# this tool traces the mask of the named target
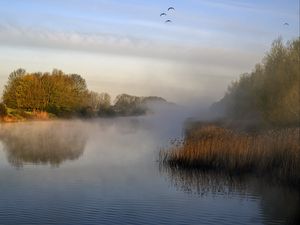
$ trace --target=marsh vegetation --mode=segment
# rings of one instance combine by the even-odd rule
[[[257,64],[252,73],[243,74],[239,80],[232,83],[224,97],[212,106],[211,110],[219,118],[209,123],[199,122],[189,123],[184,140],[174,140],[170,149],[161,151],[160,160],[167,166],[179,168],[193,168],[212,169],[235,174],[252,173],[275,179],[299,186],[300,182],[300,109],[300,97],[299,93],[300,87],[299,53],[300,39],[293,40],[284,45],[280,39],[274,42],[270,51],[265,57],[261,64]]]
[[[160,157],[161,161],[171,167],[188,168],[210,169],[222,171],[226,171],[232,174],[254,173],[258,175],[262,175],[270,178],[274,178],[294,184],[300,185],[300,149],[299,140],[300,128],[293,128],[277,130],[271,130],[256,134],[236,132],[235,131],[211,125],[206,125],[202,127],[199,125],[187,131],[187,134],[184,140],[174,140],[171,148],[161,152]]]

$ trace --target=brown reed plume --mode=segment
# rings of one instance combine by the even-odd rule
[[[300,143],[299,145],[300,128],[289,128],[277,130],[272,130],[266,131],[256,134],[240,133],[213,125],[206,125],[194,127],[188,131],[184,140],[177,140],[171,145],[171,149],[160,151],[160,161],[164,164],[173,167],[186,168],[192,168],[215,169],[232,173],[252,173],[269,176],[283,181],[286,181],[300,185]]]

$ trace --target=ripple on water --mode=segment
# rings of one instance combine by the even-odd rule
[[[251,177],[227,177],[223,174],[204,173],[199,171],[187,171],[169,168],[163,168],[155,162],[158,146],[164,145],[166,138],[165,129],[160,129],[157,122],[153,127],[148,119],[144,125],[144,119],[140,118],[133,121],[129,119],[96,122],[69,122],[39,123],[10,125],[5,128],[1,127],[0,161],[1,165],[0,176],[0,224],[101,224],[240,224],[283,224],[298,214],[299,206],[299,193],[295,191],[284,187],[268,184],[259,179]],[[24,136],[18,136],[25,130]]]

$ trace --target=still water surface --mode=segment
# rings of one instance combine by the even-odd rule
[[[182,131],[181,123],[177,123],[171,118],[159,118],[154,117],[124,118],[109,120],[39,122],[11,124],[0,124],[0,224],[141,224],[292,224],[297,222],[299,207],[299,193],[295,190],[272,184],[256,178],[231,178],[219,174],[203,173],[195,171],[179,171],[161,167],[157,161],[159,149],[167,144],[170,139],[180,136]]]

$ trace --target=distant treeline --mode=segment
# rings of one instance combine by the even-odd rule
[[[117,96],[114,105],[111,104],[111,98],[109,94],[105,93],[99,93],[88,90],[85,80],[80,75],[74,74],[66,74],[60,70],[55,69],[50,73],[28,73],[23,69],[19,69],[9,74],[8,82],[4,89],[2,99],[3,103],[0,103],[0,115],[7,115],[7,108],[20,110],[26,112],[38,111],[51,113],[57,116],[61,116],[65,117],[72,116],[90,117],[99,116],[119,116],[142,115],[149,111],[147,104],[153,102],[166,102],[163,98],[157,97],[140,97],[123,94]]]
[[[258,121],[262,124],[274,126],[300,126],[300,117],[300,37],[284,45],[281,39],[278,39],[273,42],[271,50],[268,52],[261,63],[256,65],[254,70],[250,73],[243,74],[238,81],[233,82],[228,88],[227,92],[223,98],[212,106],[212,110],[219,113],[232,120],[247,120]]]

